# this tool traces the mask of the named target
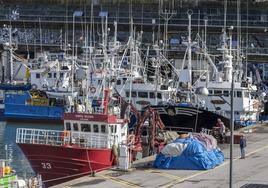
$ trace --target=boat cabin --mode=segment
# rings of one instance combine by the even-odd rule
[[[116,116],[111,115],[95,114],[71,113],[64,113],[64,130],[72,133],[72,137],[73,141],[79,140],[83,139],[89,146],[94,146],[98,145],[99,147],[110,148],[115,144],[116,145],[123,142],[127,140],[127,124],[121,119],[117,119]]]

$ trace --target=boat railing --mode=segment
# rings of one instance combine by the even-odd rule
[[[36,129],[18,128],[16,134],[16,143],[27,144],[40,144],[44,145],[65,146],[69,146],[87,148],[110,148],[115,139],[114,136],[108,135],[110,134],[100,133],[87,132],[71,131],[66,131],[50,130]]]
[[[193,128],[183,127],[178,127],[170,126],[166,126],[165,129],[170,131],[174,131],[181,134],[185,133],[194,132]]]

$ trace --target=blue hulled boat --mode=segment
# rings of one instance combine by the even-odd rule
[[[13,84],[5,83],[1,83],[0,86],[0,90],[4,90],[5,91],[9,90],[10,92],[10,90],[17,91],[27,91],[31,89],[31,84]]]
[[[5,102],[4,100],[5,107],[4,116],[7,121],[31,122],[46,122],[57,123],[62,121],[64,109],[64,103],[62,100],[58,100],[54,98],[48,98],[45,92],[34,90],[29,91],[25,91],[7,92],[5,94]]]

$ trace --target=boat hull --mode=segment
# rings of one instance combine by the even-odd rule
[[[62,106],[55,106],[49,105],[47,99],[45,99],[41,100],[37,98],[37,101],[30,101],[33,99],[30,94],[29,92],[23,92],[21,93],[6,93],[5,96],[5,105],[4,116],[7,121],[18,122],[46,123],[61,123],[63,120],[64,107]]]
[[[52,186],[78,178],[87,175],[109,168],[113,165],[114,157],[111,149],[80,148],[73,146],[57,146],[37,144],[29,144],[17,143],[30,163],[32,168],[34,172],[41,175],[42,180],[46,187]]]
[[[224,123],[226,127],[230,127],[230,123],[229,119],[225,117],[215,113],[202,109],[190,106],[151,106],[152,108],[157,110],[163,123],[165,124],[166,129],[176,130],[180,130],[183,132],[190,132],[195,131],[193,132],[198,132],[202,131],[202,128],[209,129],[211,129],[216,126],[217,119],[220,118]]]
[[[63,108],[59,107],[41,106],[34,106],[18,104],[6,104],[5,107],[4,116],[7,121],[15,122],[19,122],[46,123],[59,123],[63,122],[63,114],[64,112]]]

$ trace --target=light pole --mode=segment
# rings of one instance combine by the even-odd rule
[[[231,91],[230,95],[231,99],[231,116],[230,133],[230,161],[229,184],[229,188],[232,188],[233,176],[233,145],[234,137],[233,139],[234,123],[234,78],[235,72],[232,68],[231,70],[232,71],[231,86]],[[229,29],[230,37],[230,44],[229,42],[230,48],[229,61],[233,60],[232,59],[232,33],[233,27],[232,25]]]

